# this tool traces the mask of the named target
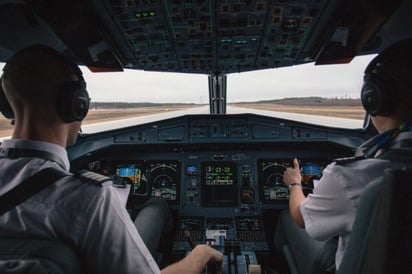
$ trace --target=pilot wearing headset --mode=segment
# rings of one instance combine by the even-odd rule
[[[298,160],[294,159],[292,167],[286,169],[283,178],[285,184],[289,185],[290,192],[289,205],[290,216],[286,212],[281,216],[275,239],[278,243],[288,241],[291,246],[299,247],[301,256],[298,260],[303,268],[311,269],[319,254],[323,254],[323,260],[327,260],[329,254],[332,265],[334,260],[338,270],[349,239],[356,213],[356,209],[360,194],[370,182],[383,175],[384,169],[399,164],[387,157],[392,148],[411,150],[412,131],[412,75],[411,71],[412,63],[412,39],[407,39],[394,44],[383,51],[369,63],[365,71],[363,87],[361,91],[361,100],[364,108],[371,117],[372,122],[379,134],[367,141],[359,147],[354,157],[338,160],[325,167],[322,177],[311,194],[305,197],[301,187],[301,174]],[[323,242],[338,237],[336,255],[332,242],[328,242],[329,248]],[[298,229],[294,222],[299,226],[305,229]],[[320,273],[323,269],[314,271]]]
[[[73,247],[83,260],[88,273],[160,273],[160,269],[152,256],[168,223],[168,209],[165,200],[150,201],[143,210],[150,210],[153,214],[145,214],[145,220],[137,218],[134,224],[110,181],[87,178],[80,176],[66,176],[0,216],[0,237],[23,237],[60,240]],[[0,147],[0,196],[29,177],[48,167],[53,167],[70,175],[66,147],[75,143],[82,121],[87,114],[90,100],[81,71],[75,63],[56,50],[45,46],[31,46],[20,51],[10,58],[1,77],[0,102],[0,109],[4,116],[15,121],[14,131],[11,139],[3,142]],[[223,254],[205,245],[199,245],[184,259],[164,269],[161,273],[200,273],[209,261],[222,262]]]

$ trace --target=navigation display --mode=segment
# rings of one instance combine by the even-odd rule
[[[203,162],[201,170],[202,198],[202,206],[216,207],[235,206],[237,205],[237,176],[236,164],[233,162]]]
[[[175,204],[179,202],[179,191],[180,181],[181,165],[179,161],[158,160],[160,161],[149,161],[147,164],[149,171],[150,175],[151,187],[151,197],[161,197],[165,199],[170,203]]]

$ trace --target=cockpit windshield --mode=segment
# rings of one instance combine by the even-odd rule
[[[282,68],[227,74],[226,105],[226,114],[250,113],[326,126],[344,128],[363,128],[365,116],[359,97],[362,84],[363,71],[374,55],[357,56],[350,64],[327,65],[317,66],[311,63]],[[153,72],[127,69],[122,72],[107,72],[93,73],[86,67],[81,66],[82,71],[87,82],[87,89],[92,99],[90,112],[83,123],[83,133],[99,132],[189,114],[205,114],[210,113],[209,105],[213,100],[209,93],[208,76],[200,74]],[[11,135],[12,125],[2,116],[0,122],[0,137],[6,137]]]

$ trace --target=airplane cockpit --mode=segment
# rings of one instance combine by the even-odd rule
[[[263,260],[268,268],[272,261],[274,231],[278,214],[288,206],[289,189],[283,182],[283,174],[286,168],[291,166],[294,156],[300,159],[304,181],[303,190],[309,194],[322,173],[322,169],[333,159],[352,155],[354,150],[363,140],[362,136],[355,132],[347,143],[348,134],[337,130],[306,126],[298,122],[273,119],[247,114],[228,117],[211,115],[185,116],[112,132],[106,135],[104,139],[88,135],[80,139],[76,146],[69,148],[70,154],[73,158],[71,163],[73,169],[88,169],[104,175],[119,177],[118,188],[128,188],[129,196],[127,201],[129,210],[138,210],[143,201],[151,197],[162,197],[167,200],[171,209],[175,214],[176,230],[172,241],[171,252],[174,258],[180,258],[188,252],[193,244],[207,243],[223,251],[229,240],[236,241],[239,255],[247,256],[250,263],[243,257],[239,270],[230,273],[246,273],[248,264],[255,264]],[[191,241],[186,237],[189,230]]]
[[[304,116],[270,115],[266,112],[240,111],[228,102],[228,93],[233,92],[227,82],[231,75],[260,70],[276,69],[312,63],[318,66],[349,63],[357,56],[375,55],[394,42],[410,36],[412,1],[275,0],[117,0],[87,1],[7,0],[0,3],[0,62],[6,62],[16,51],[32,44],[45,44],[65,53],[90,72],[107,74],[130,70],[199,74],[207,76],[208,104],[202,112],[191,114],[183,112],[174,117],[144,120],[102,130],[98,125],[85,125],[75,144],[67,148],[71,171],[87,170],[110,177],[118,190],[130,215],[135,216],[144,202],[157,196],[166,200],[173,216],[174,227],[165,249],[161,268],[181,259],[198,244],[207,244],[225,253],[224,273],[297,273],[284,250],[276,250],[274,240],[276,227],[280,213],[288,208],[289,188],[283,181],[284,170],[293,165],[293,159],[298,158],[301,169],[303,192],[308,195],[322,176],[322,171],[333,159],[351,157],[362,143],[376,134],[367,115],[348,127],[349,120],[341,120],[330,117],[322,124],[313,123]],[[172,95],[183,97],[191,90]],[[112,94],[123,92],[121,87]],[[254,272],[257,265],[262,272]],[[253,85],[259,89],[259,81]]]

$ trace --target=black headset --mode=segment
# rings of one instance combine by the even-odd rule
[[[380,116],[388,116],[392,114],[399,102],[399,91],[400,85],[389,73],[385,73],[385,67],[390,63],[394,63],[398,60],[403,57],[402,53],[410,54],[409,50],[412,50],[412,39],[407,39],[396,43],[387,48],[371,61],[365,70],[364,83],[361,92],[361,101],[366,112],[373,116],[379,115]]]
[[[66,81],[62,83],[58,96],[57,105],[58,112],[63,121],[67,123],[83,120],[87,114],[89,109],[90,99],[89,95],[86,89],[86,83],[79,68],[76,63],[57,50],[44,45],[32,45],[17,52],[7,61],[9,62],[18,55],[29,52],[44,52],[55,58],[60,62],[64,63],[70,66],[71,70],[77,75],[78,81]],[[0,78],[0,112],[7,118],[11,120],[15,118],[14,113],[6,97],[3,89],[1,85],[3,77],[3,74]],[[2,70],[5,71],[7,67],[7,63]]]

